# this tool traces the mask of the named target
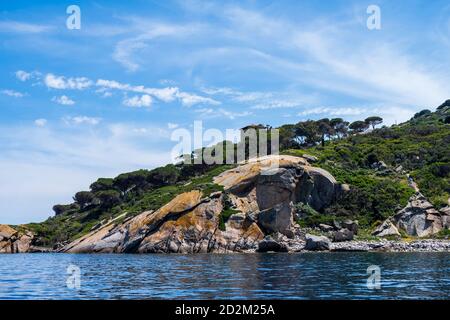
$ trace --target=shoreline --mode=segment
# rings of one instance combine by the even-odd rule
[[[305,241],[293,241],[287,244],[288,251],[266,251],[273,253],[302,253],[321,252],[325,253],[342,252],[393,252],[397,253],[402,252],[446,252],[450,253],[450,240],[427,239],[407,241],[399,241],[382,239],[380,240],[354,240],[342,242],[334,242],[330,243],[329,250],[305,250]],[[233,251],[233,250],[209,252],[187,253],[192,255],[199,254],[225,254],[244,253],[248,254],[255,253],[264,253],[258,251],[256,247],[251,249]],[[31,247],[29,251],[24,253],[68,253],[41,247]],[[187,254],[185,253],[162,252],[160,253],[131,253],[134,254]],[[108,252],[84,252],[95,254],[131,254],[119,252],[114,253]]]

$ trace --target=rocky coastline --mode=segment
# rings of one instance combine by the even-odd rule
[[[179,253],[183,254],[204,253],[261,252],[306,252],[315,251],[338,252],[344,251],[411,252],[450,252],[450,240],[432,239],[435,235],[449,228],[450,212],[448,207],[438,210],[417,190],[406,206],[372,230],[370,237],[361,237],[358,221],[347,220],[319,225],[314,228],[303,228],[294,221],[300,221],[304,214],[297,204],[305,204],[318,212],[331,204],[337,198],[348,192],[350,186],[338,183],[328,171],[310,165],[306,157],[282,156],[270,156],[252,160],[220,174],[214,178],[214,183],[223,187],[223,191],[217,191],[207,195],[198,190],[181,193],[156,211],[151,210],[132,217],[118,217],[95,227],[87,234],[69,243],[63,243],[50,249],[34,246],[32,233],[27,230],[15,229],[10,226],[0,225],[0,253],[49,252],[74,253]]]

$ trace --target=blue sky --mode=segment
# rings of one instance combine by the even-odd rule
[[[250,123],[266,123],[274,126],[309,119],[338,116],[351,120],[362,119],[370,115],[381,115],[388,124],[404,121],[423,108],[433,109],[450,96],[450,4],[446,1],[216,1],[0,1],[0,223],[16,224],[42,220],[51,215],[52,204],[69,202],[76,191],[87,189],[90,183],[100,176],[114,176],[119,173],[140,168],[150,168],[170,162],[170,150],[177,143],[169,139],[174,128],[191,128],[194,120],[202,120],[205,128],[238,128]],[[66,8],[73,3],[81,8],[81,30],[68,30]],[[381,8],[381,30],[368,30],[366,9],[373,3]]]

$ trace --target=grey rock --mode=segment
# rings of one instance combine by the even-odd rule
[[[305,237],[306,242],[305,246],[305,250],[314,251],[320,251],[329,250],[330,248],[330,241],[327,237],[323,236],[317,236],[309,234],[308,233]]]
[[[388,167],[385,162],[381,161],[377,162],[371,164],[371,168],[376,170],[381,171],[386,170]]]
[[[353,233],[355,236],[358,232],[359,226],[358,221],[348,220],[346,220],[341,223],[342,227],[343,228],[347,229]]]
[[[290,202],[292,198],[297,182],[295,170],[292,170],[284,168],[271,169],[271,171],[259,176],[256,188],[256,192],[258,205],[261,211],[262,210],[273,208],[276,205],[285,202]]]
[[[257,252],[288,252],[289,250],[286,244],[278,242],[269,237],[266,237],[266,238],[258,243],[258,247]]]
[[[307,154],[303,154],[302,157],[306,159],[308,162],[313,163],[317,162],[318,160],[318,158],[314,156]]]
[[[424,196],[419,192],[418,192],[410,198],[406,207],[399,211],[394,217],[394,222],[397,228],[404,230],[409,235],[421,237],[424,237],[435,234],[443,229],[445,221],[443,221],[442,216]]]
[[[336,197],[337,192],[340,188],[335,179],[331,174],[324,170],[319,168],[309,167],[302,175],[296,187],[295,196],[296,202],[302,202],[309,205],[313,208],[318,211],[330,205]]]
[[[290,203],[281,203],[269,209],[261,211],[258,216],[258,225],[264,229],[268,233],[280,232],[285,234],[290,228],[292,224],[293,220],[292,207]]]
[[[348,229],[342,229],[338,231],[335,231],[333,234],[333,241],[336,242],[350,241],[353,240],[354,236],[354,233]]]
[[[372,235],[380,237],[393,236],[400,236],[400,234],[396,226],[388,219],[389,220],[386,220],[372,232]]]
[[[326,224],[319,224],[319,229],[324,232],[330,232],[334,230],[334,227]]]

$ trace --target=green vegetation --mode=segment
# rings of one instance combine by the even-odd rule
[[[336,218],[334,216],[326,215],[320,213],[315,210],[307,204],[302,203],[298,203],[293,206],[298,217],[299,217],[296,222],[302,227],[316,227],[320,224],[329,224],[333,222]]]
[[[415,192],[408,185],[406,174],[408,172],[420,188],[421,192],[437,207],[441,207],[447,204],[447,200],[450,196],[450,126],[444,122],[450,111],[449,107],[444,107],[434,113],[422,111],[415,115],[413,119],[403,124],[380,128],[368,133],[351,135],[343,139],[337,137],[327,142],[323,147],[318,144],[309,148],[307,143],[300,147],[287,149],[283,153],[292,155],[301,156],[306,153],[316,156],[319,160],[316,165],[331,172],[340,183],[350,184],[350,191],[323,212],[338,218],[343,216],[358,219],[361,225],[367,227],[378,221],[383,220],[394,213],[399,208],[405,205],[408,198]],[[313,215],[302,224],[316,224],[324,219],[321,215]],[[380,161],[384,162],[388,168],[380,169],[377,165]],[[373,125],[373,116],[367,122]],[[292,139],[296,139],[295,134]]]
[[[219,217],[219,230],[223,231],[227,230],[225,225],[229,218],[234,214],[238,213],[240,212],[232,208],[232,204],[229,199],[227,193],[224,193],[223,201],[224,205],[223,211],[221,213]]]
[[[54,206],[55,216],[41,223],[31,223],[25,226],[37,234],[36,245],[49,246],[68,242],[86,234],[94,227],[126,213],[126,217],[131,217],[147,210],[156,210],[181,193],[200,189],[205,197],[216,191],[222,191],[222,187],[213,183],[213,177],[233,167],[228,165],[203,167],[199,168],[191,165],[186,170],[186,165],[180,164],[176,166],[170,165],[152,170],[141,170],[120,175],[114,179],[104,178],[99,179],[91,185],[91,191],[85,191],[79,192],[75,195],[73,204]]]

